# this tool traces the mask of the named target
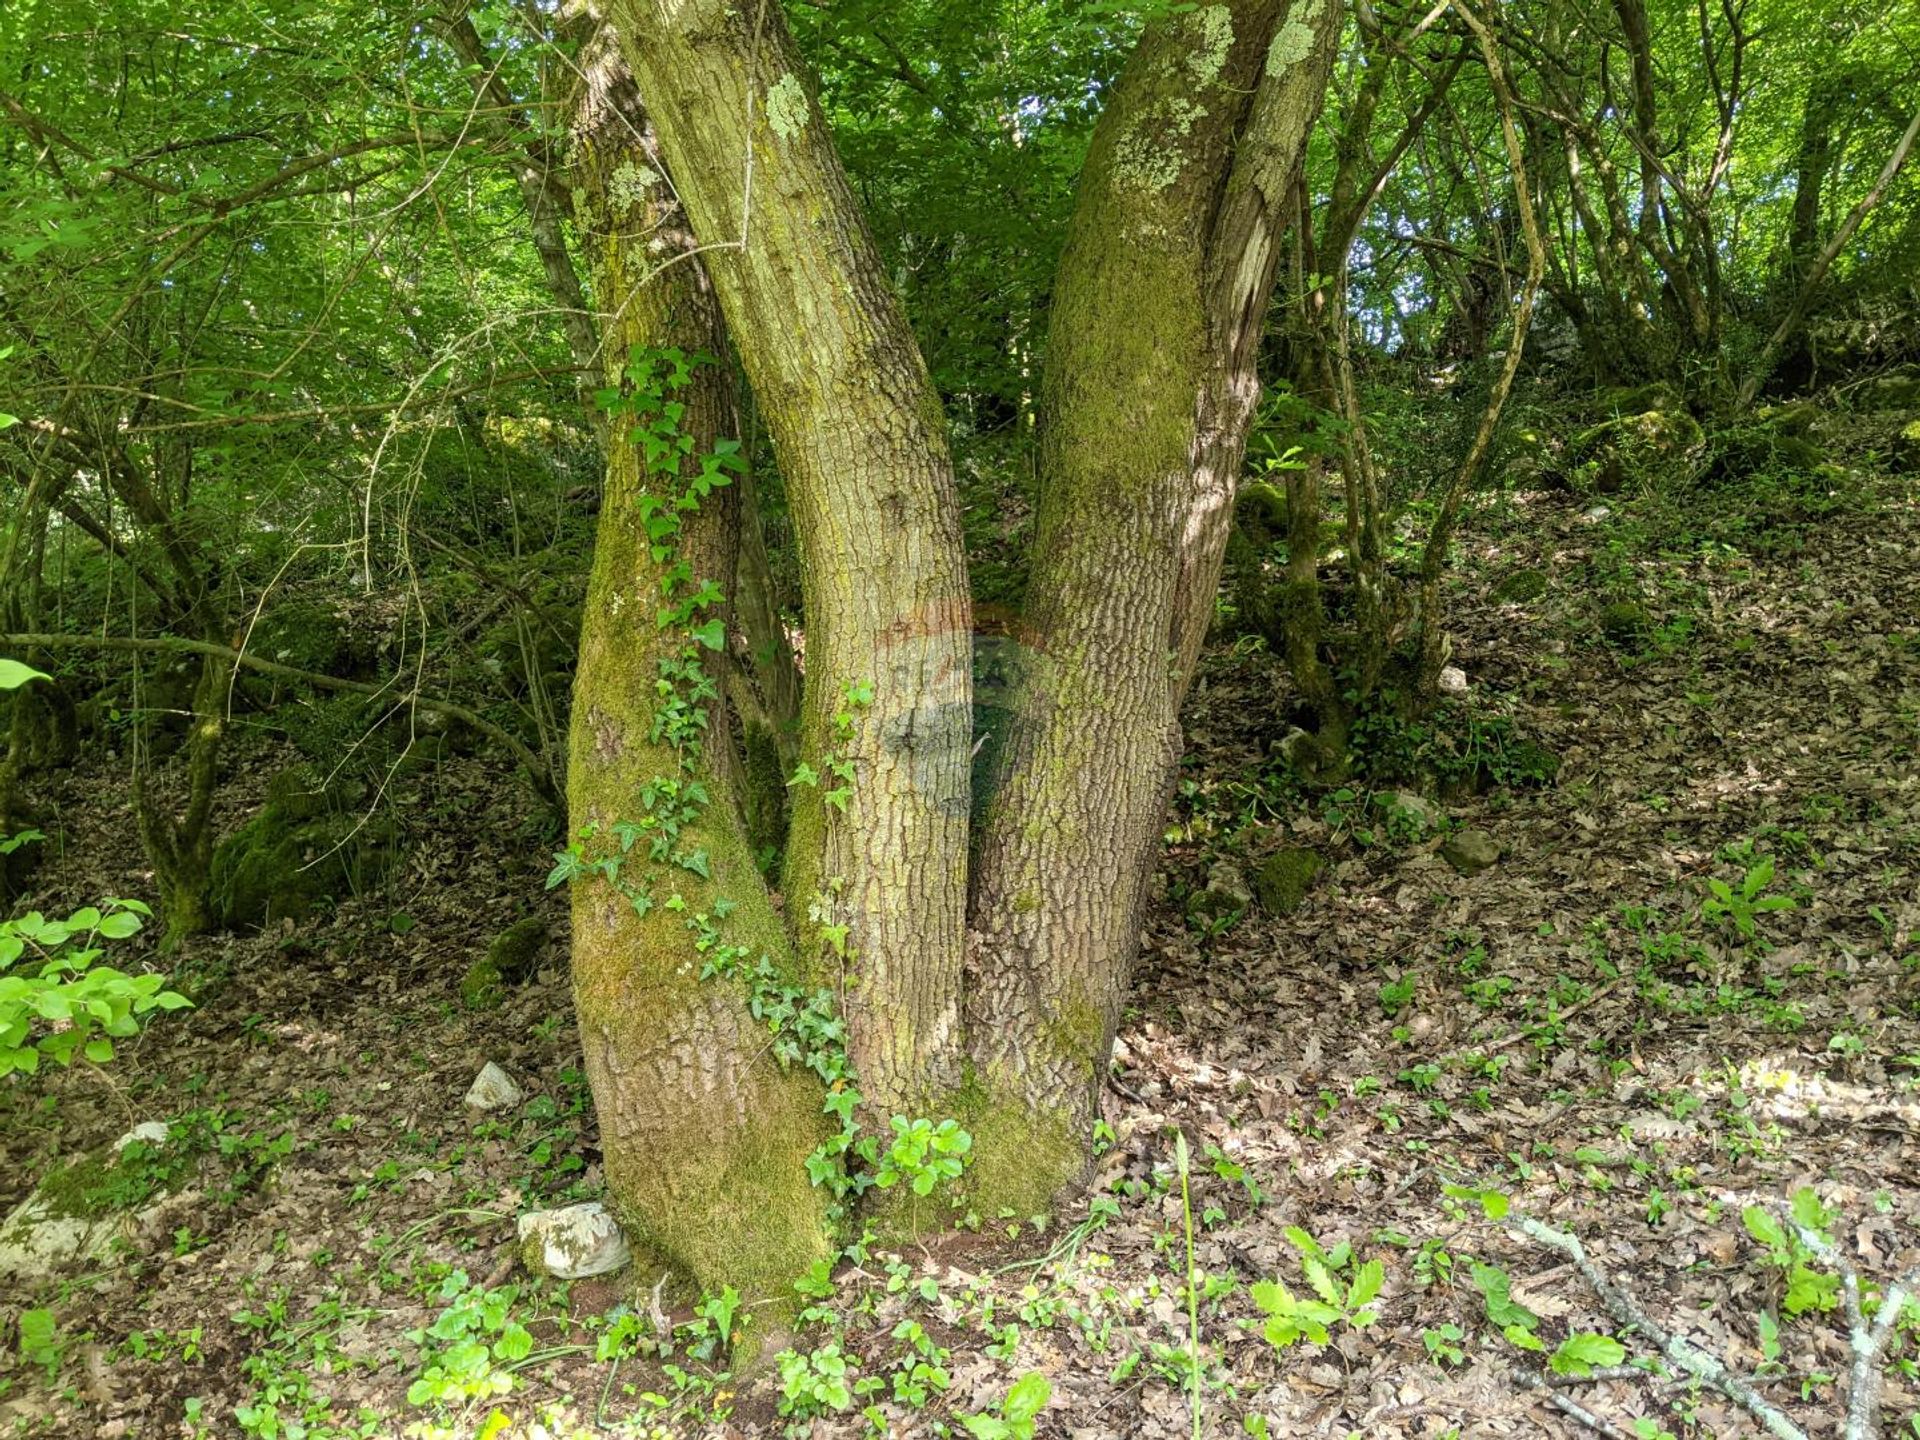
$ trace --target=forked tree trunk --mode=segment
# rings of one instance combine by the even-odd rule
[[[723,921],[728,941],[791,968],[789,943],[754,861],[742,818],[733,719],[719,698],[705,700],[706,732],[696,753],[676,748],[655,733],[660,667],[688,646],[686,628],[657,624],[664,573],[676,559],[689,561],[695,581],[731,577],[737,541],[738,498],[723,488],[687,518],[674,555],[657,560],[642,522],[639,495],[662,484],[645,475],[626,423],[606,428],[606,477],[583,621],[569,745],[569,814],[574,833],[590,828],[589,857],[619,853],[615,826],[643,819],[643,793],[662,780],[703,785],[710,797],[677,838],[682,853],[706,852],[708,878],[681,867],[648,866],[644,838],[623,861],[621,884],[649,888],[653,907],[644,913],[605,876],[579,877],[572,886],[574,990],[586,1066],[595,1099],[609,1193],[631,1236],[703,1288],[791,1300],[791,1279],[827,1253],[826,1193],[810,1185],[804,1160],[824,1135],[821,1085],[804,1072],[777,1064],[737,982],[701,978],[701,957],[687,923],[724,898],[738,907]],[[581,231],[604,324],[609,385],[617,385],[632,346],[723,353],[718,310],[633,92],[617,62],[591,56],[576,170]],[[680,425],[702,454],[735,424],[729,370],[709,362],[675,398],[688,406]],[[728,660],[723,651],[703,662],[718,677]]]
[[[877,258],[777,6],[731,7],[722,0],[624,0],[614,17],[660,137],[660,171],[671,169],[727,326],[773,436],[800,538],[807,631],[801,757],[821,778],[799,800],[785,878],[796,974],[839,984],[859,1084],[875,1111],[966,1119],[980,1156],[967,1180],[975,1205],[1044,1207],[1082,1171],[1179,742],[1177,715],[1210,613],[1255,385],[1253,357],[1293,177],[1321,97],[1340,20],[1339,0],[1238,0],[1156,22],[1112,92],[1089,159],[1055,303],[1045,394],[1044,483],[1026,636],[1032,656],[979,854],[969,1036],[962,1031],[971,732],[970,607],[955,492],[937,397]],[[691,1125],[670,1121],[674,1145],[651,1150],[626,1111],[678,1104],[678,1076],[659,1063],[695,1040],[716,1046],[717,1065],[738,1065],[738,1037],[671,963],[674,936],[576,899],[581,1014],[609,1147],[609,1180],[654,1235],[729,1226],[746,1203],[679,1147]],[[783,1237],[752,1282],[763,1296],[783,1252],[789,1277],[804,1266],[811,1221],[769,1168],[788,1134],[819,1135],[770,1073],[735,1071],[744,1098],[721,1143],[750,1153]],[[609,751],[605,715],[652,642],[611,629],[584,642],[573,760],[606,778],[644,748],[631,731]],[[604,523],[587,625],[609,624],[622,537]],[[655,976],[651,1024],[617,983],[625,965]],[[575,779],[578,816],[606,821],[612,801]],[[746,860],[730,830],[726,892],[747,884]],[[851,953],[843,971],[823,940],[842,925]],[[641,778],[631,768],[605,792],[616,800]],[[767,953],[786,963],[768,922]],[[606,515],[622,509],[610,478]]]

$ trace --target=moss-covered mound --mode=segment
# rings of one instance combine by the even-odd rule
[[[263,811],[218,846],[211,864],[211,893],[215,920],[225,928],[259,927],[275,919],[307,916],[320,901],[357,893],[380,882],[392,863],[393,825],[384,815],[355,808],[365,797],[352,791],[330,797],[313,769],[303,765],[285,770],[270,783]]]
[[[1879,410],[1896,410],[1920,408],[1920,373],[1902,372],[1880,377],[1862,392],[1862,402],[1865,408]]]
[[[1896,474],[1920,474],[1920,419],[1906,425],[1895,439],[1891,454],[1891,466]]]
[[[1536,569],[1523,568],[1509,571],[1493,586],[1490,599],[1499,604],[1526,604],[1538,599],[1548,590],[1548,578],[1544,572]]]
[[[1263,862],[1254,879],[1254,892],[1263,909],[1276,916],[1290,916],[1297,910],[1326,862],[1320,852],[1305,848],[1288,848],[1276,852]]]
[[[1615,493],[1635,484],[1662,487],[1684,477],[1706,440],[1699,423],[1681,408],[1670,408],[1623,414],[1588,428],[1574,438],[1571,449],[1576,487],[1600,493]]]
[[[1701,478],[1706,485],[1730,484],[1762,476],[1795,476],[1813,473],[1826,459],[1819,446],[1790,429],[1763,423],[1724,431],[1713,437],[1710,459]]]
[[[1630,601],[1620,601],[1609,604],[1602,609],[1599,618],[1600,629],[1607,640],[1617,645],[1625,646],[1637,643],[1645,638],[1652,629],[1651,615],[1643,605]]]
[[[499,1004],[508,986],[522,983],[531,977],[547,944],[549,931],[546,921],[539,916],[529,916],[516,921],[497,934],[489,944],[485,954],[470,966],[461,983],[462,1000],[471,1009],[491,1009]]]

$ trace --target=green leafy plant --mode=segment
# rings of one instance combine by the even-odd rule
[[[1589,1375],[1594,1369],[1616,1366],[1622,1363],[1626,1355],[1625,1347],[1611,1336],[1589,1332],[1577,1332],[1568,1336],[1548,1357],[1548,1368],[1555,1374],[1577,1377]]]
[[[1000,1404],[994,1410],[960,1417],[962,1423],[974,1440],[1034,1440],[1038,1416],[1051,1397],[1051,1383],[1040,1372],[1027,1372],[1016,1381]]]
[[[697,1359],[708,1360],[725,1353],[734,1343],[737,1319],[742,1299],[734,1286],[725,1286],[719,1295],[706,1295],[695,1308],[694,1319],[676,1329],[675,1335],[685,1342],[688,1354]]]
[[[1327,1251],[1305,1230],[1290,1226],[1283,1232],[1301,1255],[1302,1268],[1314,1298],[1298,1297],[1279,1279],[1254,1283],[1249,1292],[1266,1318],[1261,1332],[1271,1345],[1283,1349],[1302,1340],[1321,1345],[1328,1343],[1331,1327],[1345,1325],[1358,1329],[1373,1324],[1379,1316],[1371,1304],[1384,1284],[1384,1265],[1376,1258],[1353,1267],[1350,1279],[1341,1276],[1352,1264],[1351,1248],[1344,1241]]]
[[[1787,1286],[1782,1303],[1789,1316],[1832,1311],[1839,1303],[1841,1277],[1814,1269],[1809,1262],[1815,1257],[1799,1233],[1801,1229],[1824,1240],[1834,1218],[1811,1189],[1803,1188],[1795,1192],[1789,1201],[1792,1224],[1785,1223],[1769,1209],[1756,1203],[1742,1208],[1742,1223],[1750,1235],[1765,1247],[1769,1261],[1786,1272]]]
[[[890,1373],[893,1398],[902,1405],[916,1409],[924,1407],[932,1396],[944,1392],[952,1381],[948,1370],[949,1352],[935,1343],[918,1320],[908,1318],[898,1322],[890,1334],[902,1346],[902,1355]]]
[[[507,1394],[514,1385],[509,1366],[527,1359],[533,1348],[532,1334],[510,1314],[520,1290],[512,1284],[484,1291],[472,1284],[465,1270],[454,1270],[441,1281],[437,1296],[445,1306],[430,1327],[409,1332],[409,1338],[427,1353],[428,1362],[406,1391],[410,1404],[461,1403]]]
[[[23,1311],[18,1320],[18,1350],[22,1360],[43,1370],[47,1384],[52,1385],[57,1377],[64,1345],[59,1340],[57,1326],[53,1312],[45,1307]]]
[[[1457,1366],[1464,1363],[1466,1358],[1462,1343],[1465,1339],[1465,1332],[1461,1326],[1452,1322],[1444,1322],[1440,1325],[1422,1330],[1422,1343],[1428,1355],[1436,1364]]]
[[[1795,901],[1788,895],[1767,893],[1774,880],[1775,866],[1772,856],[1763,856],[1747,868],[1736,886],[1713,876],[1706,881],[1710,896],[1701,904],[1701,917],[1708,922],[1728,924],[1743,940],[1752,941],[1757,937],[1759,917],[1764,914],[1795,909]]]
[[[830,1412],[843,1412],[852,1406],[853,1396],[849,1362],[837,1341],[831,1341],[809,1352],[784,1351],[777,1359],[781,1386],[781,1396],[778,1408],[781,1415],[804,1419]]]
[[[1523,1350],[1542,1351],[1545,1346],[1536,1333],[1540,1317],[1511,1297],[1511,1279],[1500,1267],[1474,1260],[1470,1267],[1470,1282],[1482,1295],[1488,1320],[1498,1327],[1507,1340]]]
[[[960,1177],[972,1147],[972,1136],[953,1119],[945,1119],[936,1124],[924,1118],[911,1119],[896,1115],[890,1121],[894,1139],[881,1157],[874,1184],[885,1190],[905,1180],[916,1195],[927,1197],[941,1181]]]
[[[141,1018],[154,1010],[177,1010],[191,1005],[186,997],[164,988],[166,977],[157,973],[134,975],[97,961],[105,951],[101,941],[125,939],[137,933],[152,912],[138,900],[108,899],[103,907],[87,906],[58,921],[37,911],[0,923],[0,1078],[15,1071],[35,1072],[44,1056],[66,1066],[80,1056],[99,1064],[114,1058],[114,1040],[138,1033]]]

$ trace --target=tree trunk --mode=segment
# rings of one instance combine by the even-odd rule
[[[778,453],[800,544],[807,632],[801,754],[822,783],[796,787],[786,869],[787,913],[797,919],[803,956],[843,993],[853,1061],[874,1114],[928,1113],[962,1083],[960,1009],[971,736],[970,600],[944,418],[923,361],[867,231],[777,3],[734,8],[724,0],[625,0],[615,8],[634,69],[696,232],[730,332]]]
[[[595,1099],[609,1195],[632,1236],[704,1289],[791,1301],[791,1280],[828,1253],[827,1193],[810,1185],[805,1159],[826,1134],[819,1080],[777,1062],[739,984],[723,975],[702,979],[697,916],[744,950],[749,967],[762,954],[790,970],[793,957],[745,836],[732,719],[715,686],[687,697],[704,718],[704,738],[675,746],[660,730],[662,666],[678,667],[690,648],[717,675],[728,656],[689,641],[687,627],[657,623],[670,567],[687,561],[691,583],[731,578],[737,542],[738,497],[722,488],[687,516],[672,555],[656,551],[638,502],[680,478],[647,472],[625,422],[606,425],[607,466],[576,674],[570,738],[569,816],[590,861],[621,854],[617,828],[657,813],[643,797],[670,786],[703,785],[709,802],[693,808],[674,841],[675,854],[704,856],[707,875],[671,861],[649,862],[646,836],[623,855],[617,876],[579,875],[572,886],[574,990],[585,1060]],[[647,133],[632,87],[602,56],[590,63],[576,172],[582,233],[605,326],[608,384],[618,387],[632,346],[716,352],[722,339],[718,309]],[[728,368],[709,361],[674,398],[688,407],[679,425],[702,455],[735,423]]]
[[[1738,391],[1735,409],[1743,411],[1751,407],[1779,360],[1783,347],[1795,334],[1811,308],[1827,272],[1870,211],[1880,202],[1890,185],[1904,167],[1920,138],[1920,109],[1917,109],[1867,193],[1857,202],[1809,266],[1790,308],[1766,341]]]
[[[177,814],[152,792],[146,766],[136,769],[133,787],[134,814],[141,841],[155,872],[164,927],[161,949],[171,952],[188,939],[213,928],[213,909],[210,896],[213,841],[212,808],[217,788],[233,665],[211,655],[198,656],[189,732],[184,748],[187,779],[185,804]]]
[[[1094,135],[1053,297],[1043,394],[1039,463],[1042,482],[1024,627],[1023,671],[978,853],[973,912],[977,937],[968,1026],[984,1110],[976,1123],[975,1188],[985,1203],[1039,1208],[1080,1174],[1125,990],[1180,743],[1178,711],[1213,601],[1248,421],[1258,392],[1252,363],[1294,172],[1325,88],[1340,17],[1336,0],[1237,0],[1151,25],[1113,89]]]

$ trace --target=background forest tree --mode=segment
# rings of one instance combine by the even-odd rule
[[[1843,488],[1808,403],[1912,408],[1920,394],[1919,26],[1864,4],[1734,0],[1112,3],[680,3],[110,7],[89,18],[34,0],[0,17],[0,479],[12,497],[0,567],[6,654],[50,676],[9,692],[0,832],[45,838],[49,776],[103,748],[124,776],[167,966],[190,965],[208,935],[299,924],[340,894],[372,892],[435,836],[394,797],[410,776],[479,752],[524,791],[523,843],[569,891],[571,977],[608,1198],[636,1244],[702,1293],[743,1295],[776,1333],[805,1306],[791,1285],[862,1233],[934,1234],[963,1212],[1042,1215],[1083,1186],[1182,777],[1183,710],[1210,654],[1275,657],[1261,742],[1300,803],[1553,775],[1549,751],[1461,703],[1452,616],[1463,533],[1519,489],[1740,514],[1777,504],[1816,518]],[[1254,903],[1223,878],[1180,899],[1203,930]],[[40,844],[5,850],[8,896],[33,897]],[[1652,617],[1624,599],[1599,611],[1609,636],[1644,637]],[[1875,463],[1912,466],[1911,426]]]

